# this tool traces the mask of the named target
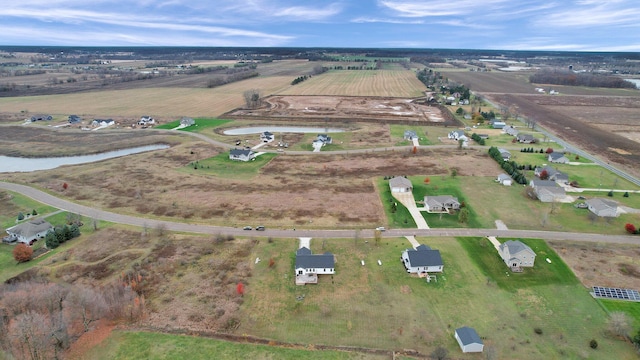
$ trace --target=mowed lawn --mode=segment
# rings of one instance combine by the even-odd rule
[[[229,159],[229,151],[226,151],[213,157],[192,162],[185,167],[178,170],[194,174],[205,174],[218,177],[236,179],[250,179],[257,175],[260,169],[270,161],[277,156],[277,154],[267,153],[260,155],[253,160],[245,162],[241,161],[237,161]]]
[[[407,70],[332,70],[322,74],[314,76],[306,80],[279,93],[279,95],[323,95],[346,96],[374,96],[397,97],[418,97],[424,95],[425,86],[418,80],[414,72]]]
[[[264,260],[255,265],[253,279],[247,287],[239,332],[288,342],[360,346],[390,349],[411,348],[429,354],[438,346],[444,346],[454,358],[471,359],[478,357],[462,354],[452,335],[456,327],[473,326],[485,340],[485,344],[496,349],[499,358],[536,359],[597,357],[587,345],[593,337],[600,343],[599,354],[605,353],[614,358],[631,358],[635,352],[630,345],[603,337],[607,315],[560,261],[554,262],[559,274],[550,278],[548,271],[531,274],[537,281],[506,287],[498,285],[498,274],[488,274],[472,259],[461,243],[452,238],[418,238],[419,242],[440,250],[444,263],[444,274],[437,274],[437,282],[428,283],[423,279],[408,275],[399,260],[402,251],[411,245],[404,239],[383,239],[379,245],[357,239],[311,240],[311,248],[316,253],[329,251],[336,255],[336,275],[321,277],[318,285],[295,286],[293,270],[297,241],[276,240],[258,246],[253,255]],[[493,247],[485,246],[482,251],[493,252]],[[497,266],[501,260],[495,256],[493,266]],[[535,327],[543,330],[540,336],[534,332]],[[269,267],[269,259],[273,259],[274,265]],[[550,257],[555,255],[547,248]]]
[[[115,331],[105,340],[101,344],[82,355],[83,359],[135,360],[142,359],[154,360],[167,359],[187,359],[194,360],[201,359],[205,360],[268,359],[296,360],[301,359],[336,360],[385,359],[385,357],[335,351],[318,351],[311,349],[300,349],[242,343],[238,343],[192,336],[145,332]]]

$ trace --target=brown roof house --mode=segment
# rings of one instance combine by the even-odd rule
[[[53,229],[53,225],[43,219],[32,219],[15,226],[11,227],[6,230],[11,242],[16,241],[30,245],[36,240],[44,237],[49,230]]]

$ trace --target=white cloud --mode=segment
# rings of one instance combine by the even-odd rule
[[[333,16],[341,12],[342,8],[339,4],[334,3],[324,8],[317,8],[297,6],[281,8],[282,9],[276,9],[272,14],[277,17],[285,17],[290,19],[288,20],[303,21],[314,21],[323,20]]]
[[[479,9],[485,9],[489,11],[503,6],[509,0],[462,0],[454,2],[446,0],[437,0],[415,1],[407,0],[403,1],[383,0],[379,0],[378,4],[394,11],[400,16],[405,17],[430,17],[467,15],[475,12]]]
[[[358,17],[360,18],[355,18],[350,21],[356,23],[380,23],[401,24],[422,24],[426,23],[422,20],[408,20],[400,19],[380,18],[376,18]]]

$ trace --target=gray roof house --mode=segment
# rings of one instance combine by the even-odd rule
[[[70,124],[79,123],[80,123],[82,119],[79,116],[75,115],[69,115],[68,117],[68,121]]]
[[[535,138],[530,134],[518,134],[516,137],[518,142],[523,143],[533,143],[535,142]]]
[[[45,236],[49,230],[53,229],[53,226],[48,222],[43,219],[32,219],[15,226],[5,229],[11,241],[18,241],[30,245],[36,240]]]
[[[569,179],[568,174],[562,172],[552,167],[553,166],[545,165],[547,166],[540,167],[536,167],[534,170],[534,174],[536,177],[540,177],[544,170],[547,172],[547,180],[554,181],[566,182]]]
[[[439,250],[434,250],[425,245],[420,245],[415,249],[407,249],[401,253],[401,260],[408,273],[417,274],[425,274],[431,272],[443,272],[443,262]]]
[[[181,125],[185,127],[191,126],[195,124],[195,120],[193,118],[187,117],[183,117],[180,121],[180,125]]]
[[[418,136],[416,132],[412,130],[405,130],[404,132],[403,139],[411,141],[415,139],[418,139]]]
[[[503,129],[506,125],[506,123],[501,121],[495,121],[491,124],[493,129]]]
[[[404,177],[395,177],[389,180],[389,184],[391,192],[411,192],[413,188],[412,184],[410,180]]]
[[[501,184],[505,186],[511,186],[513,181],[512,182],[512,178],[508,175],[503,173],[498,175],[496,181]]]
[[[508,161],[510,160],[511,154],[510,152],[505,149],[501,148],[498,148],[498,150],[500,153],[503,159],[503,160]]]
[[[427,212],[448,212],[451,210],[459,210],[460,204],[457,198],[450,195],[441,195],[439,196],[424,196],[424,202],[425,208]]]
[[[564,164],[569,163],[569,159],[563,154],[565,153],[556,152],[552,152],[548,154],[548,161],[554,163],[560,163]]]
[[[454,335],[463,353],[474,352],[482,352],[484,345],[481,339],[474,328],[466,327],[457,328]]]
[[[506,134],[513,136],[517,136],[519,132],[517,129],[512,126],[508,126],[510,127],[504,127],[503,130]]]
[[[618,205],[615,201],[601,198],[594,198],[585,201],[587,207],[590,211],[598,216],[603,217],[618,217],[618,213],[617,211]]]
[[[318,283],[318,275],[329,274],[335,274],[335,260],[334,255],[328,252],[321,254],[313,254],[309,248],[305,247],[301,247],[296,252],[295,266],[296,282],[297,285],[314,284]]]
[[[275,139],[275,135],[272,133],[268,131],[264,131],[266,132],[261,133],[260,137],[263,142],[269,142],[274,140]]]
[[[566,196],[565,189],[556,185],[555,187],[549,186],[540,186],[534,187],[534,192],[537,198],[542,202],[557,202],[563,200]]]
[[[464,130],[452,130],[448,135],[448,137],[449,139],[458,140],[464,137],[464,139],[467,139]]]
[[[499,252],[500,256],[507,266],[508,266],[514,271],[519,271],[521,267],[533,267],[534,265],[536,255],[534,251],[527,245],[518,240],[509,240],[499,245]]]
[[[327,134],[318,134],[316,139],[317,141],[321,141],[324,144],[331,144],[332,142],[332,138]]]
[[[249,161],[255,158],[255,154],[252,150],[248,149],[231,149],[229,155],[229,159],[233,160],[244,161]]]

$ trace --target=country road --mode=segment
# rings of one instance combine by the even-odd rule
[[[171,231],[214,235],[219,234],[239,236],[249,235],[253,236],[287,238],[309,237],[316,238],[352,238],[356,236],[364,238],[374,238],[374,229],[352,230],[347,229],[339,230],[325,230],[321,229],[313,230],[272,229],[266,224],[266,230],[261,232],[244,230],[239,228],[166,221],[120,214],[115,213],[74,203],[54,196],[40,190],[24,185],[0,181],[0,188],[21,194],[44,204],[94,219],[142,227],[153,228],[163,227]],[[561,240],[606,243],[633,244],[640,244],[640,236],[611,235],[532,230],[465,229],[391,229],[383,232],[381,236],[389,238],[408,236],[452,237],[461,236],[473,237],[478,236],[488,236],[522,238],[539,238],[547,240]]]

